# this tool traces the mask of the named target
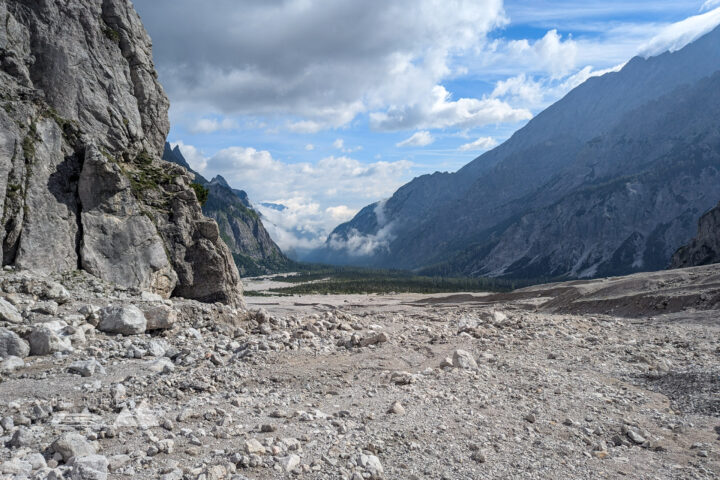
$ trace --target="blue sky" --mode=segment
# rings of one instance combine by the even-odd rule
[[[720,1],[675,1],[425,0],[260,0],[197,2],[190,0],[135,0],[136,7],[153,39],[156,65],[171,101],[171,143],[178,144],[192,166],[209,178],[220,173],[236,188],[245,189],[263,214],[270,233],[284,250],[299,251],[320,245],[334,226],[349,219],[363,206],[388,197],[411,178],[436,171],[454,171],[506,139],[533,116],[590,76],[620,67],[634,55],[651,55],[680,47],[720,23]],[[283,213],[262,207],[261,202],[281,203],[289,207]]]

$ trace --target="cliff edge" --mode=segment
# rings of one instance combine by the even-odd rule
[[[179,296],[209,302],[240,304],[242,294],[238,272],[215,222],[203,216],[192,186],[192,176],[182,168],[160,160],[169,129],[168,100],[157,80],[151,53],[151,42],[130,0],[70,0],[65,2],[0,0],[0,204],[3,265],[47,273],[83,270],[124,287],[151,291],[166,296]]]

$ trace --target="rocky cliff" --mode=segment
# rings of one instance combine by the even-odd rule
[[[203,216],[186,171],[160,160],[169,128],[167,99],[157,79],[151,56],[151,42],[129,0],[97,0],[39,1],[0,0],[0,207],[2,211],[2,264],[49,273],[82,269],[124,287],[149,290],[167,297],[172,295],[207,301],[239,303],[241,294],[239,276],[215,222]]]
[[[220,230],[220,235],[229,248],[238,269],[243,276],[254,276],[286,270],[291,263],[271,238],[264,226],[258,212],[253,209],[245,191],[232,188],[222,176],[217,176],[209,181],[192,169],[177,146],[172,149],[168,143],[165,147],[163,159],[183,166],[195,175],[195,181],[208,190],[208,197],[202,208],[203,213],[217,222]]]
[[[720,204],[700,217],[697,236],[686,246],[680,248],[673,257],[671,264],[671,268],[681,268],[720,263]]]
[[[390,199],[362,210],[354,220],[337,228],[328,240],[323,257],[331,261],[410,269],[423,269],[426,273],[484,275],[539,279],[614,275],[665,268],[676,249],[692,238],[696,218],[720,199],[720,124],[715,113],[720,109],[720,28],[675,53],[631,60],[621,71],[590,79],[539,115],[502,145],[478,158],[457,172],[422,176],[399,189]],[[371,255],[363,255],[356,245],[376,246]]]

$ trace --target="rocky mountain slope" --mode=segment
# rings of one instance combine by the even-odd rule
[[[322,256],[328,261],[425,270],[429,273],[504,276],[523,278],[592,277],[666,268],[673,253],[693,236],[695,219],[720,199],[720,124],[713,112],[720,110],[720,28],[679,51],[646,59],[634,58],[621,71],[588,80],[538,116],[506,142],[453,174],[441,173],[421,177],[400,188],[390,199],[363,209],[351,222],[338,227],[329,238]],[[363,256],[349,247],[367,244],[378,246],[371,256]]]
[[[169,128],[167,99],[157,80],[151,57],[151,42],[129,0],[71,0],[62,2],[5,0],[0,2],[0,206],[2,210],[2,264],[48,273],[66,272],[81,269],[126,288],[146,289],[166,297],[173,295],[202,300],[239,303],[241,294],[238,272],[213,220],[204,217],[185,171],[160,160]]]
[[[219,175],[209,181],[191,169],[178,147],[172,148],[166,143],[163,159],[183,166],[195,175],[195,182],[208,189],[208,197],[202,208],[203,213],[217,222],[220,230],[220,236],[228,246],[241,275],[246,276],[254,276],[286,270],[291,263],[271,238],[264,226],[258,212],[254,210],[245,191],[231,188],[223,177]]]
[[[720,263],[720,204],[714,208],[706,213],[700,218],[699,223],[697,236],[687,245],[679,249],[672,258],[671,268],[680,268]]]

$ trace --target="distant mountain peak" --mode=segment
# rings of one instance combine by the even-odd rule
[[[225,187],[230,188],[231,188],[224,177],[220,175],[216,175],[211,181],[211,183],[217,183]]]

